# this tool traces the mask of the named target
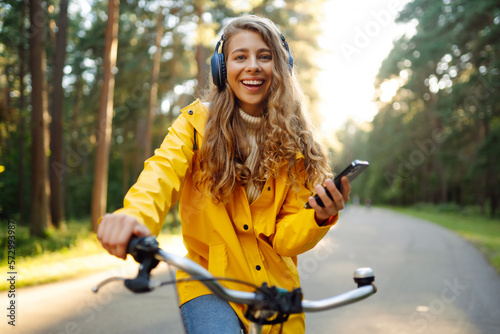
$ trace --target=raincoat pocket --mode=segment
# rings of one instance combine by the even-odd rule
[[[225,244],[218,244],[214,245],[209,245],[209,266],[208,270],[215,276],[220,277],[224,277],[227,267],[227,250]]]

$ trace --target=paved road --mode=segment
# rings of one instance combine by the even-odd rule
[[[370,266],[375,270],[378,293],[363,301],[343,308],[306,315],[307,333],[404,334],[500,334],[500,277],[488,264],[478,251],[453,233],[425,221],[374,208],[349,207],[342,216],[341,220],[315,249],[300,257],[299,266],[305,299],[319,299],[355,288],[351,274],[357,267]],[[183,333],[173,288],[166,287],[145,295],[132,295],[118,285],[113,285],[94,296],[90,291],[91,286],[102,278],[115,274],[133,275],[136,265],[127,265],[120,269],[62,283],[18,290],[16,333],[70,334],[83,333]],[[157,269],[157,275],[167,279],[169,275],[166,266]],[[5,317],[0,326],[0,332],[5,333]],[[7,295],[3,293],[0,300],[5,301]]]
[[[500,334],[500,277],[477,250],[450,231],[425,221],[379,209],[350,208],[336,227],[327,236],[332,255],[326,260],[310,261],[311,275],[304,277],[302,283],[308,299],[320,298],[328,291],[340,292],[351,287],[350,275],[357,267],[370,266],[374,269],[379,292],[368,299],[344,308],[311,315],[306,318],[312,333],[403,334],[423,333],[428,334]],[[304,272],[309,269],[303,260]]]

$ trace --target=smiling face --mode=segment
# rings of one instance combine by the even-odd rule
[[[239,106],[249,115],[260,116],[264,110],[266,101],[269,94],[273,73],[273,59],[271,50],[263,40],[259,33],[248,30],[243,30],[232,36],[228,43],[226,64],[227,76],[227,81],[239,102]]]

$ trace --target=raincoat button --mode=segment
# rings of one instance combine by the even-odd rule
[[[271,187],[268,187],[268,191],[271,191]]]
[[[249,226],[246,224],[242,227],[246,230],[248,230]]]
[[[261,269],[260,265],[257,265],[256,268],[256,270],[260,271]]]
[[[193,115],[193,110],[188,110],[188,114],[191,115]]]

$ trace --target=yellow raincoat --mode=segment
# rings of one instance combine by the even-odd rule
[[[149,228],[153,234],[158,234],[169,209],[179,200],[183,239],[188,252],[187,257],[205,267],[215,276],[240,279],[260,286],[264,281],[269,285],[291,290],[300,286],[297,268],[297,256],[313,248],[324,236],[337,219],[332,216],[324,226],[318,226],[314,218],[314,211],[303,208],[312,192],[303,187],[294,192],[289,184],[283,182],[287,174],[286,168],[281,169],[281,179],[270,179],[266,181],[261,194],[252,204],[248,203],[244,186],[238,185],[229,204],[214,205],[210,198],[196,190],[191,177],[198,165],[195,161],[196,151],[202,144],[208,110],[204,104],[197,100],[183,110],[170,129],[160,148],[156,150],[154,156],[146,161],[144,169],[137,182],[126,195],[123,208],[115,212],[132,216]],[[192,299],[210,292],[201,282],[193,281],[177,285],[181,305]],[[304,333],[304,315],[292,315],[283,327],[283,333]],[[248,322],[244,317],[245,306],[231,304],[240,318],[248,327]],[[238,283],[220,282],[230,288],[251,291],[250,287]],[[279,325],[264,326],[264,334],[279,332]],[[179,271],[178,278],[183,278],[189,275]],[[299,153],[296,158],[303,160],[303,156]]]

